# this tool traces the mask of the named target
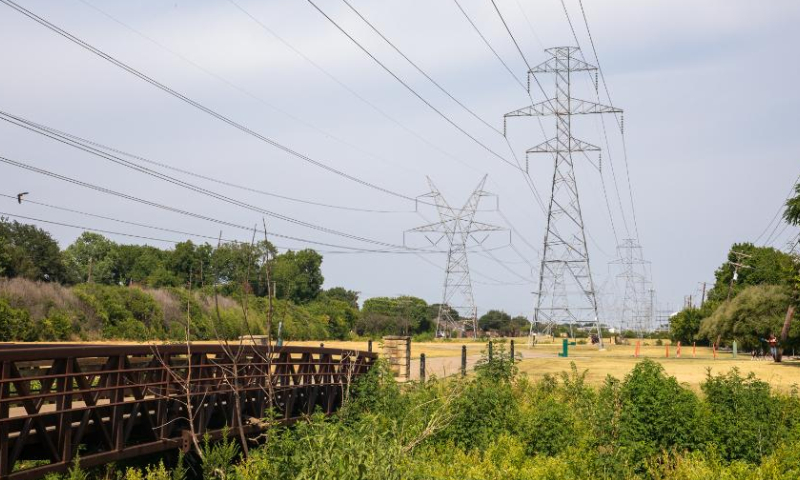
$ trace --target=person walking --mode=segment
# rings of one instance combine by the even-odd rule
[[[777,354],[778,340],[775,336],[774,333],[770,333],[770,334],[767,340],[768,346],[769,344],[770,353],[774,361],[777,361]]]

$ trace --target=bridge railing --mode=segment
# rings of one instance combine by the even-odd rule
[[[179,448],[187,449],[193,440],[207,434],[217,438],[229,428],[232,435],[240,429],[249,435],[256,434],[272,421],[290,422],[319,410],[329,415],[339,407],[355,378],[367,372],[378,356],[374,353],[326,348],[280,347],[246,344],[227,347],[218,344],[132,345],[17,345],[0,345],[0,479],[23,479],[43,477],[47,473],[66,470],[78,454],[82,466],[91,466],[140,455]]]

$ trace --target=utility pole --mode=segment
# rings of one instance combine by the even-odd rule
[[[597,330],[599,341],[599,349],[603,347],[596,291],[593,281],[572,155],[576,152],[599,151],[598,147],[572,137],[571,121],[572,115],[585,114],[622,113],[619,109],[601,104],[573,98],[571,94],[571,72],[596,71],[596,67],[577,58],[578,47],[556,47],[545,50],[552,58],[529,70],[528,77],[540,73],[555,74],[555,97],[508,113],[504,117],[504,124],[509,117],[529,117],[554,116],[556,120],[556,136],[526,151],[526,155],[533,153],[546,153],[552,155],[554,162],[554,169],[540,272],[538,293],[530,335],[534,335],[534,328],[542,324],[550,328],[559,323],[590,325]]]
[[[702,282],[702,291],[701,298],[700,307],[701,309],[704,305],[706,293],[706,286],[707,282]]]
[[[480,222],[475,220],[480,200],[484,197],[494,195],[483,190],[487,177],[484,176],[465,204],[459,209],[452,209],[429,177],[428,181],[431,191],[423,196],[432,199],[437,208],[439,221],[408,230],[407,233],[439,234],[438,238],[425,237],[434,246],[443,240],[448,242],[448,251],[442,297],[436,320],[436,336],[449,336],[455,330],[465,332],[468,325],[478,337],[477,314],[469,268],[467,249],[469,243],[482,244],[491,232],[502,231],[501,227]],[[475,239],[474,234],[480,232],[490,232],[481,240]],[[451,309],[455,310],[461,318],[460,322],[453,318]],[[454,304],[457,297],[460,303]]]
[[[751,258],[751,255],[742,252],[732,251],[731,253],[737,257],[735,262],[731,261],[727,262],[733,266],[734,270],[729,286],[727,297],[728,302],[731,297],[734,283],[738,280],[738,273],[740,268],[753,268],[749,266],[742,263],[745,258]]]

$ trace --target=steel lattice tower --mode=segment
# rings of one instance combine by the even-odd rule
[[[652,299],[648,302],[649,294],[646,287],[647,277],[645,269],[648,262],[644,260],[641,247],[635,239],[624,239],[621,244],[617,246],[617,252],[618,258],[609,264],[621,266],[621,271],[616,277],[624,280],[625,288],[620,319],[620,328],[634,331],[640,339],[645,333],[650,330],[652,311]]]
[[[479,240],[472,235],[478,232],[490,232],[504,230],[500,227],[476,221],[475,217],[481,198],[494,195],[483,190],[487,177],[484,176],[465,204],[459,209],[452,208],[429,178],[430,193],[422,196],[431,199],[436,206],[440,221],[421,226],[407,231],[411,233],[436,233],[441,235],[434,239],[425,236],[434,246],[444,239],[449,243],[442,298],[437,317],[436,328],[437,335],[449,336],[452,331],[457,330],[463,333],[468,326],[477,333],[477,308],[475,304],[469,268],[467,247],[471,240],[479,244],[484,242],[486,238]],[[457,311],[460,319],[454,319],[450,309]]]
[[[597,68],[575,57],[579,49],[574,47],[556,47],[544,50],[553,57],[530,70],[528,77],[541,73],[555,74],[555,97],[509,113],[504,116],[504,122],[509,117],[556,116],[556,136],[530,149],[526,153],[550,153],[554,158],[554,168],[540,272],[539,286],[533,320],[530,331],[531,337],[542,324],[548,332],[555,325],[561,323],[593,326],[597,331],[601,349],[603,345],[595,288],[592,277],[583,220],[573,162],[572,153],[578,152],[599,151],[598,147],[572,137],[570,120],[574,114],[622,113],[617,108],[571,97],[571,76],[572,72],[593,71]]]

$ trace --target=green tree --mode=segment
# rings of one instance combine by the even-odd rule
[[[491,330],[495,330],[503,333],[508,332],[511,323],[511,319],[510,315],[503,311],[499,310],[490,310],[479,318],[478,323],[479,328],[485,331]]]
[[[794,262],[791,255],[771,247],[757,247],[750,243],[733,244],[726,261],[715,272],[716,282],[708,294],[707,298],[713,302],[721,302],[727,299],[729,289],[735,272],[732,262],[738,262],[739,258],[734,252],[742,253],[749,256],[742,258],[742,263],[748,267],[738,269],[738,277],[733,283],[733,297],[747,287],[755,285],[789,285],[794,275]]]
[[[190,240],[176,244],[169,256],[169,269],[179,280],[183,285],[187,285],[190,279],[193,287],[199,287],[208,284],[211,279],[212,254],[213,248],[208,244],[196,245]],[[255,277],[255,271],[251,274]]]
[[[276,294],[279,298],[288,299],[298,304],[305,304],[317,298],[321,291],[324,278],[321,272],[322,256],[314,250],[305,249],[295,252],[291,250],[276,256],[273,262],[271,279],[276,283]]]
[[[800,226],[800,184],[796,184],[794,188],[795,192],[795,196],[787,200],[786,204],[786,208],[784,212],[784,218],[786,222],[792,225],[796,226]]]
[[[427,302],[422,299],[411,296],[402,296],[397,298],[386,297],[374,297],[365,301],[362,310],[362,319],[358,330],[370,333],[391,334],[399,334],[408,335],[430,331],[430,321]]]
[[[262,271],[264,259],[267,253],[274,254],[275,250],[272,245],[261,240],[254,245],[239,243],[230,243],[221,245],[211,252],[211,272],[204,272],[204,277],[215,280],[206,284],[213,283],[219,286],[222,293],[228,295],[241,292],[243,284],[247,278],[249,291],[264,296],[266,292],[265,276]]]
[[[679,341],[685,344],[689,344],[697,340],[700,329],[700,326],[704,316],[699,308],[690,307],[678,312],[669,319],[671,340]]]
[[[357,310],[359,308],[358,301],[360,292],[345,289],[344,287],[334,287],[324,291],[323,293],[326,298],[343,301],[349,304],[353,308]]]
[[[703,320],[701,324],[699,335],[713,342],[719,336],[723,339],[729,341],[735,340],[744,348],[750,349],[759,347],[762,339],[768,337],[771,333],[777,336],[782,328],[787,308],[792,302],[791,290],[787,286],[771,285],[748,286],[731,301],[721,304],[710,317]],[[800,329],[796,324],[789,334],[788,344],[795,344],[800,336]]]
[[[509,336],[516,337],[526,335],[529,331],[531,323],[529,321],[525,316],[519,315],[512,318],[509,324],[510,330],[508,334]]]
[[[359,317],[359,311],[348,302],[324,295],[308,304],[308,309],[313,314],[322,316],[325,319],[329,337],[342,340],[348,338],[350,332],[354,327]]]
[[[32,280],[64,282],[68,280],[58,244],[49,233],[32,225],[22,224],[16,221],[10,222],[5,218],[0,217],[0,274],[9,277],[22,277]]]
[[[86,282],[90,281],[103,284],[114,284],[119,281],[115,276],[115,253],[117,245],[112,241],[100,234],[89,232],[83,232],[64,252],[65,263],[69,271],[69,276],[79,282]]]

